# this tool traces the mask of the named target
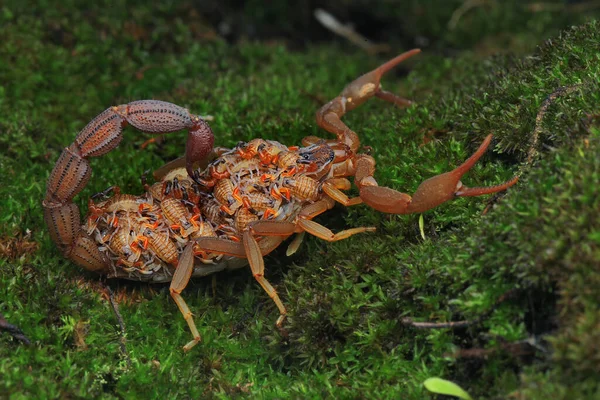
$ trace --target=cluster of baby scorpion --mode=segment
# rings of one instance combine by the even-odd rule
[[[212,188],[212,196],[200,206],[213,221],[218,221],[222,229],[229,231],[228,239],[237,241],[241,232],[245,230],[250,223],[263,219],[284,220],[290,215],[293,208],[299,201],[316,200],[319,194],[317,181],[306,174],[317,174],[324,165],[316,157],[312,147],[302,153],[297,146],[287,147],[278,142],[259,139],[255,139],[247,143],[240,143],[232,150],[223,154],[202,173],[196,173],[193,178],[203,186]]]
[[[87,231],[99,245],[99,250],[112,260],[113,268],[119,268],[132,276],[144,281],[144,276],[159,273],[170,275],[171,271],[166,265],[176,266],[181,251],[191,237],[216,236],[212,224],[208,222],[200,221],[200,212],[191,202],[166,191],[159,197],[154,197],[150,191],[141,196],[117,193],[109,199],[96,204],[90,201],[90,211],[86,227]]]
[[[318,181],[305,174],[317,175],[324,162],[318,162],[314,149],[318,144],[308,148],[313,151],[298,152],[298,147],[287,147],[277,142],[258,139],[245,143],[239,143],[234,149],[225,151],[204,170],[195,170],[193,177],[189,177],[185,168],[178,168],[171,171],[161,180],[152,185],[144,184],[146,192],[140,196],[121,194],[118,188],[110,188],[96,196],[105,196],[112,190],[114,196],[96,203],[90,199],[86,231],[99,244],[99,250],[112,260],[113,268],[118,268],[139,280],[158,274],[171,275],[173,270],[167,266],[177,267],[179,256],[189,241],[203,237],[218,237],[236,241],[241,241],[241,234],[252,222],[260,220],[285,220],[292,215],[300,202],[316,200],[319,194]],[[196,247],[193,255],[205,264],[216,264],[222,258],[223,254],[207,253]]]

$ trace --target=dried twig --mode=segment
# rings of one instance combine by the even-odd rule
[[[345,38],[349,41],[372,54],[383,52],[387,52],[391,49],[387,44],[377,44],[372,42],[355,31],[351,26],[342,24],[331,14],[323,9],[317,8],[314,12],[315,17],[323,26],[336,34]]]
[[[539,338],[534,336],[526,339],[513,342],[509,342],[501,343],[497,346],[492,348],[479,348],[459,349],[455,352],[447,355],[456,358],[470,358],[477,359],[486,358],[499,352],[504,352],[516,357],[531,355],[537,351],[548,352],[540,343]]]
[[[557,89],[544,100],[536,116],[536,123],[532,134],[531,141],[527,154],[527,158],[525,163],[516,174],[519,178],[526,170],[530,168],[534,159],[538,153],[539,139],[543,131],[542,125],[543,119],[549,107],[558,97],[569,94],[575,90],[580,88],[582,85],[574,85],[570,86],[562,86]],[[502,194],[497,193],[489,200],[487,205],[482,214],[485,215],[489,210],[493,204],[495,204]]]
[[[0,331],[4,331],[9,333],[15,339],[27,345],[31,345],[31,342],[23,332],[21,329],[16,326],[11,324],[6,320],[2,314],[0,314]]]
[[[463,328],[478,324],[488,317],[497,309],[500,304],[509,299],[514,297],[518,293],[518,289],[510,289],[498,298],[494,304],[490,309],[473,320],[453,321],[441,323],[429,322],[414,322],[410,317],[402,318],[401,323],[419,329],[435,329],[450,328],[454,329]]]
[[[542,125],[543,119],[549,107],[555,99],[563,95],[569,94],[582,85],[573,85],[571,86],[567,86],[559,87],[556,91],[552,93],[543,101],[536,117],[536,122],[527,156],[526,164],[530,165],[538,151],[538,146],[539,138],[543,130]]]

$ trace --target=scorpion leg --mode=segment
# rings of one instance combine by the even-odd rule
[[[227,255],[240,258],[245,258],[246,256],[243,246],[239,243],[231,240],[219,238],[209,237],[202,237],[195,240],[199,249],[208,253],[215,253]]]
[[[316,216],[332,208],[335,203],[334,199],[325,198],[314,203],[307,205],[300,211],[298,220],[295,224],[290,222],[278,221],[260,221],[254,222],[251,226],[251,231],[258,236],[279,236],[286,237],[294,233],[301,233],[305,232],[330,242],[346,239],[355,234],[375,231],[376,227],[360,227],[349,229],[334,233],[324,226],[311,220]],[[293,242],[287,252],[289,256],[294,253],[301,243],[301,238],[297,242]]]
[[[496,186],[468,188],[459,181],[463,175],[468,172],[485,152],[492,140],[491,133],[486,138],[475,153],[456,169],[433,177],[423,181],[412,196],[386,187],[379,187],[373,176],[375,163],[371,156],[363,156],[358,159],[355,181],[360,191],[360,196],[364,203],[381,212],[400,214],[418,213],[426,211],[456,197],[478,196],[502,191],[512,186],[518,181],[518,176]]]
[[[337,98],[335,98],[318,110],[316,116],[317,124],[324,129],[336,135],[339,142],[346,143],[354,153],[358,150],[360,143],[358,135],[342,122],[341,119],[345,113],[357,107],[370,98],[374,96],[401,106],[409,106],[411,102],[381,89],[380,80],[382,76],[398,64],[415,55],[420,53],[420,49],[414,49],[404,53],[385,63],[372,71],[365,74],[355,80],[346,86]]]
[[[305,231],[296,223],[282,221],[262,220],[260,221],[252,222],[251,229],[254,234],[258,236],[277,236],[286,237],[291,235],[294,233],[301,233]],[[299,219],[312,219],[335,206],[335,201],[330,198],[324,198],[302,208],[299,213]]]
[[[254,277],[269,296],[273,300],[280,311],[280,315],[276,322],[277,327],[281,326],[286,317],[287,312],[276,291],[264,276],[264,266],[265,242],[269,242],[270,236],[276,236],[272,242],[276,246],[286,237],[301,229],[329,241],[341,240],[359,232],[371,231],[376,228],[358,228],[346,230],[335,234],[326,228],[310,220],[300,219],[298,225],[290,222],[276,221],[258,221],[252,224],[250,228],[243,233],[242,240],[244,250]],[[218,242],[222,245],[221,252],[227,246],[230,255],[239,256],[239,243],[213,238],[212,242],[219,247]],[[306,216],[317,215],[327,210],[330,203],[324,201],[318,209],[310,209],[305,212]],[[260,245],[254,236],[268,236],[262,238]],[[208,238],[202,238],[204,245],[209,245]],[[307,207],[312,207],[315,203]]]
[[[276,322],[276,326],[281,326],[287,314],[287,312],[276,291],[264,276],[264,261],[263,256],[261,253],[261,249],[256,239],[250,231],[251,230],[246,230],[243,234],[242,239],[248,260],[254,277],[269,296],[275,303],[280,311],[280,315]]]
[[[240,258],[247,258],[246,252],[242,243],[222,238],[208,237],[202,237],[195,240],[198,248],[208,253],[214,253],[227,255]],[[276,248],[277,248],[284,238],[277,237],[265,237],[260,240],[259,245],[263,256],[268,254]],[[263,221],[266,222],[272,222],[270,221]],[[274,235],[267,235],[270,236],[276,236]],[[274,222],[279,222],[277,221],[271,221]]]
[[[362,203],[362,199],[360,197],[350,198],[344,193],[340,190],[350,190],[350,183],[347,179],[343,178],[331,178],[324,182],[322,186],[322,190],[330,197],[336,201],[347,207],[350,206],[360,204]]]
[[[241,258],[247,258],[254,277],[265,291],[274,301],[280,312],[280,316],[276,322],[277,327],[282,325],[287,312],[276,291],[264,276],[264,261],[263,256],[271,252],[286,238],[294,233],[301,233],[305,231],[325,240],[334,241],[345,239],[357,233],[375,231],[375,227],[362,227],[345,230],[335,234],[325,227],[310,220],[334,206],[335,202],[332,198],[325,198],[303,208],[300,212],[298,223],[279,221],[269,221],[265,220],[252,223],[242,236],[242,243],[220,238],[200,238],[195,242],[204,251],[224,254]],[[300,243],[300,240],[294,247],[292,253],[296,250]],[[257,241],[255,236],[259,236],[261,240]]]
[[[291,256],[296,253],[303,241],[306,231],[305,233],[304,231],[297,234],[296,235],[289,245],[286,251],[286,256]]]
[[[339,189],[347,190],[350,189],[350,182],[344,178],[331,178],[324,183],[323,188],[324,192],[329,196],[314,203],[307,205],[300,212],[298,217],[310,220],[333,207],[336,201],[346,206],[356,205],[362,203],[362,199],[358,197],[351,199]],[[290,244],[286,252],[286,256],[291,256],[297,251],[303,240],[304,234],[306,230],[299,230],[298,226],[291,223],[280,221],[261,221],[253,223],[252,227],[253,231],[261,236],[269,236],[273,235],[284,236],[288,236],[295,232],[297,235]]]
[[[247,258],[251,268],[254,277],[276,304],[281,314],[276,323],[279,327],[285,318],[286,311],[284,306],[272,285],[264,277],[264,261],[263,256],[275,249],[285,239],[281,237],[263,237],[258,244],[253,232],[246,230],[243,235],[241,243],[219,238],[199,238],[196,242],[199,247],[204,251],[215,253],[219,253],[241,258]]]
[[[193,244],[189,243],[184,250],[179,260],[179,262],[172,279],[170,287],[170,293],[186,321],[193,336],[193,340],[188,343],[183,347],[184,351],[188,351],[196,345],[201,339],[200,335],[194,322],[192,314],[181,294],[189,282],[193,271],[194,262],[193,251]]]
[[[332,242],[340,240],[346,239],[355,234],[366,232],[373,232],[377,229],[374,227],[360,227],[344,230],[334,234],[331,230],[320,224],[311,220],[307,219],[299,219],[298,226],[308,233],[327,241]]]

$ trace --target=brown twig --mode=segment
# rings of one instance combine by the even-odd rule
[[[16,326],[11,324],[6,320],[2,314],[0,314],[0,331],[4,331],[9,333],[13,338],[27,345],[31,345],[31,342],[23,332],[21,329]]]
[[[479,348],[459,349],[453,353],[451,353],[446,355],[456,358],[466,358],[479,359],[486,358],[499,352],[504,352],[509,354],[514,357],[520,357],[534,354],[537,351],[546,351],[538,342],[538,338],[534,337],[512,342],[501,343],[497,346],[492,348]]]
[[[548,96],[546,97],[537,113],[535,127],[533,131],[530,145],[527,154],[527,158],[525,163],[516,174],[518,177],[522,176],[525,171],[530,168],[534,159],[538,153],[539,139],[543,131],[542,125],[544,116],[545,116],[549,107],[558,97],[569,94],[575,90],[581,87],[578,83],[577,85],[565,86],[560,87]],[[484,216],[497,201],[503,194],[497,193],[489,200],[487,205],[482,213]]]
[[[314,17],[326,28],[336,34],[345,38],[349,41],[371,54],[390,52],[390,47],[386,44],[380,44],[374,43],[358,33],[350,26],[342,24],[331,14],[323,9],[317,8],[314,12]]]
[[[448,328],[455,329],[464,328],[478,324],[491,315],[499,306],[503,302],[514,297],[518,292],[518,290],[513,288],[509,290],[500,296],[488,311],[485,312],[478,317],[472,320],[457,321],[453,321],[441,323],[431,322],[415,322],[409,317],[402,318],[401,323],[408,326],[411,326],[418,329],[437,329]]]
[[[543,119],[549,107],[556,98],[570,93],[579,88],[582,85],[574,85],[570,86],[562,86],[552,93],[543,101],[536,117],[536,122],[527,156],[526,165],[531,165],[533,158],[537,155],[539,138],[543,130],[542,125]]]

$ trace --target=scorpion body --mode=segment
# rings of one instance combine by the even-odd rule
[[[413,49],[393,59],[349,84],[342,93],[317,111],[317,124],[337,136],[333,141],[307,136],[301,146],[288,146],[272,140],[255,139],[247,143],[240,143],[232,149],[212,148],[213,134],[206,122],[181,107],[161,101],[146,100],[109,108],[89,123],[63,152],[51,173],[44,202],[45,218],[51,237],[65,256],[84,268],[114,277],[154,282],[171,281],[171,294],[188,324],[194,339],[183,347],[187,351],[201,340],[189,309],[181,295],[190,278],[249,265],[254,277],[276,304],[280,313],[277,326],[282,324],[287,312],[277,293],[264,276],[264,257],[291,235],[308,233],[328,241],[345,239],[357,233],[374,231],[375,227],[356,227],[336,233],[313,221],[314,217],[332,208],[336,202],[349,206],[364,203],[382,212],[404,214],[425,211],[458,196],[476,196],[502,191],[516,183],[516,178],[494,187],[467,188],[459,180],[481,157],[491,142],[491,134],[467,161],[454,170],[423,181],[413,196],[378,185],[374,178],[375,162],[371,155],[359,153],[360,143],[357,135],[340,120],[343,115],[374,96],[401,106],[408,106],[411,102],[380,89],[380,78],[397,64],[419,52]],[[86,185],[91,172],[87,158],[104,154],[116,147],[121,139],[121,130],[127,123],[145,132],[162,134],[184,129],[189,131],[185,157],[169,164],[154,175],[157,183],[144,185],[146,192],[139,196],[116,193],[111,198],[95,203],[91,200],[86,224],[80,225],[79,211],[71,199]],[[351,187],[348,177],[353,177],[359,192],[359,197],[350,198],[343,192]],[[288,253],[294,252],[302,239],[292,241]]]

